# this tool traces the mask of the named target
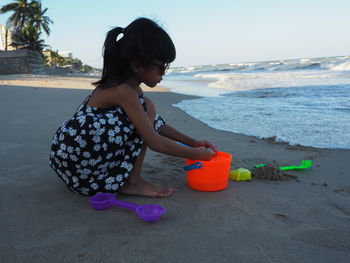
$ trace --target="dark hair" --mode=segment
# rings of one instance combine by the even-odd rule
[[[146,18],[139,18],[135,20],[125,28],[117,27],[108,32],[104,45],[103,56],[104,58],[102,75],[101,79],[93,84],[98,88],[108,88],[122,83],[133,73],[130,66],[132,61],[136,61],[146,68],[152,64],[156,59],[164,63],[168,66],[176,58],[176,52],[174,44],[169,36],[161,27],[151,20]],[[119,40],[116,38],[121,34],[122,34]]]

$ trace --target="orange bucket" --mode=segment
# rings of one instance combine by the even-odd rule
[[[229,175],[232,158],[230,154],[223,152],[217,152],[214,158],[209,161],[205,161],[195,160],[186,159],[186,166],[184,167],[187,177],[187,182],[188,186],[194,189],[202,191],[217,191],[222,190],[226,188],[228,184]]]

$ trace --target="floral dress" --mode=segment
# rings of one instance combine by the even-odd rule
[[[140,135],[124,111],[120,106],[115,106],[108,108],[97,108],[86,105],[87,99],[77,110],[72,118],[64,122],[58,129],[54,136],[49,161],[50,166],[65,183],[70,190],[77,192],[83,195],[92,195],[98,192],[107,192],[116,193],[124,184],[135,164],[137,158],[141,151],[143,141]],[[157,114],[154,123],[154,129],[158,132],[165,123],[163,119]],[[142,94],[139,98],[144,110],[147,111],[145,98]]]

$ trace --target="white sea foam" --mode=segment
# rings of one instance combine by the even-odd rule
[[[337,65],[335,65],[330,68],[331,70],[340,71],[350,71],[350,62],[345,62]]]
[[[278,71],[312,69],[329,69],[334,66],[337,66],[341,63],[345,63],[350,62],[350,56],[344,56],[340,57],[311,58],[296,59],[254,62],[231,63],[229,64],[207,65],[193,66],[172,68],[171,74],[191,73],[195,74],[200,73],[216,72],[229,71],[234,72],[241,71],[245,72],[256,71]],[[344,70],[348,70],[348,66],[345,64]],[[341,67],[339,67],[339,70],[342,70]]]
[[[279,87],[303,86],[310,85],[322,85],[326,84],[329,85],[344,84],[349,83],[349,78],[340,74],[317,71],[307,72],[300,71],[296,72],[280,72],[242,73],[221,73],[197,74],[193,76],[197,78],[212,79],[216,80],[207,85],[211,88],[225,89],[233,91],[237,91],[261,89]]]

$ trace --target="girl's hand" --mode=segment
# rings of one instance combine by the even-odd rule
[[[196,150],[197,158],[195,159],[199,160],[208,161],[214,157],[216,153],[216,152],[209,147],[207,148],[203,146],[194,148]]]
[[[199,141],[195,141],[194,145],[192,146],[195,147],[203,147],[211,149],[215,154],[217,151],[217,146],[216,146],[209,142],[205,140],[201,140]]]

